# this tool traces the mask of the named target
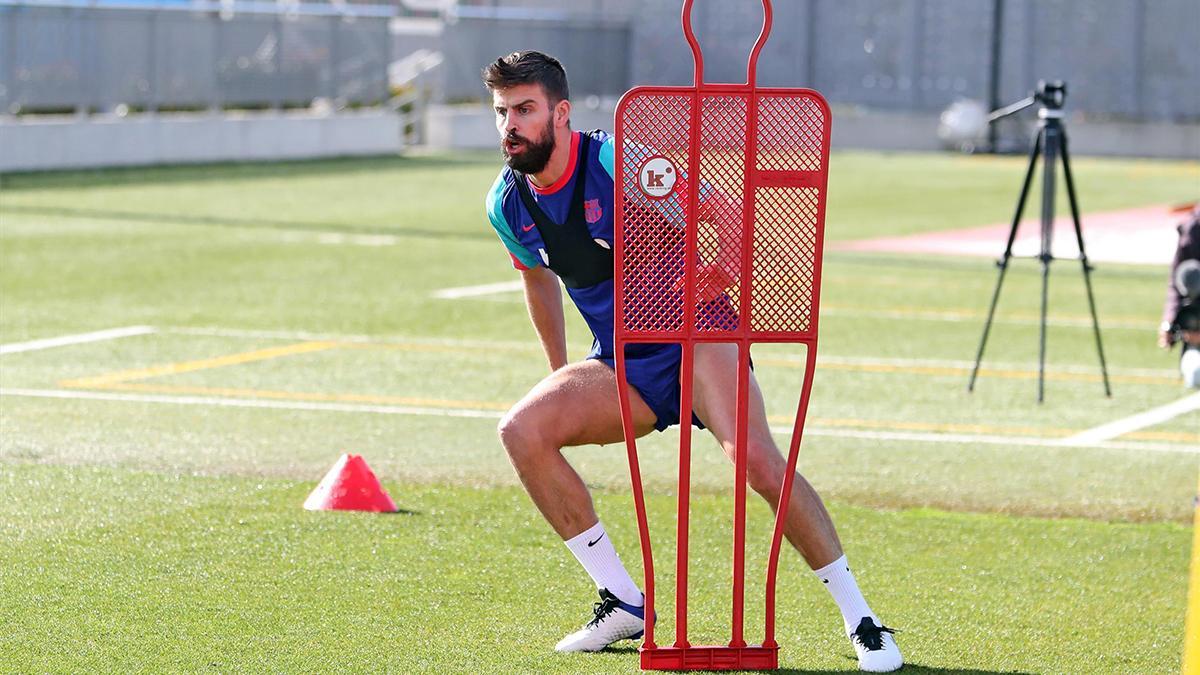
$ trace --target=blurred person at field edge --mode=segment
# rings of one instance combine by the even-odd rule
[[[1191,205],[1189,214],[1178,226],[1179,237],[1174,258],[1171,265],[1158,340],[1159,346],[1168,350],[1177,342],[1181,343],[1180,371],[1186,385],[1193,388],[1200,388],[1200,330],[1197,326],[1195,317],[1200,317],[1200,202]]]

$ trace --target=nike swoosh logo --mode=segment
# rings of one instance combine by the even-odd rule
[[[536,224],[532,223],[526,226],[522,226],[522,230],[525,232],[528,232],[535,228]]]
[[[587,546],[590,547],[594,546],[597,543],[602,539],[603,539],[604,535],[600,535],[597,539],[588,542]]]

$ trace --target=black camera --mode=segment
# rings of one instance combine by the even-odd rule
[[[1192,260],[1186,260],[1178,265],[1173,282],[1181,297],[1181,304],[1170,324],[1169,332],[1172,342],[1182,341],[1182,332],[1187,331],[1200,331],[1200,261]]]
[[[1171,323],[1169,330],[1172,342],[1177,342],[1182,341],[1182,333],[1185,331],[1200,332],[1200,299],[1193,299],[1189,302],[1186,302],[1180,307]]]
[[[1064,81],[1060,80],[1046,81],[1048,80],[1039,80],[1034,96],[1037,101],[1041,102],[1051,109],[1058,109],[1062,107],[1065,101],[1066,93],[1066,85]]]

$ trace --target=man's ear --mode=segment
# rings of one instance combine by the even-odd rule
[[[570,117],[571,105],[569,100],[564,99],[555,104],[554,115],[555,127],[565,127],[569,125]]]

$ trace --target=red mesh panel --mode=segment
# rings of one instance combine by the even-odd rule
[[[737,330],[739,322],[735,308],[739,306],[740,290],[738,283],[742,257],[742,206],[744,198],[747,100],[742,96],[708,96],[702,100],[700,132],[700,171],[699,198],[705,205],[700,210],[697,226],[697,299],[696,330],[703,332]],[[705,269],[712,265],[719,267],[719,271]],[[728,286],[723,280],[733,281]]]
[[[623,283],[621,287],[622,316],[618,317],[619,326],[630,332],[681,331],[683,318],[682,290],[678,285],[683,273],[687,216],[687,190],[685,181],[676,176],[673,190],[662,196],[646,194],[639,181],[646,163],[657,156],[667,159],[684,175],[690,172],[688,157],[691,120],[691,97],[684,95],[665,95],[645,94],[628,100],[623,116],[616,121],[622,139],[621,165],[615,169],[622,188],[624,221],[618,224],[622,231],[624,249],[622,259]]]
[[[753,235],[751,262],[751,330],[755,332],[808,332],[812,325],[812,314],[815,298],[816,253],[820,194],[816,188],[765,188],[757,191],[755,225]]]
[[[759,170],[822,171],[823,138],[826,121],[822,107],[808,95],[792,95],[787,96],[761,96],[758,100],[758,125],[757,132],[758,154],[758,166]]]

